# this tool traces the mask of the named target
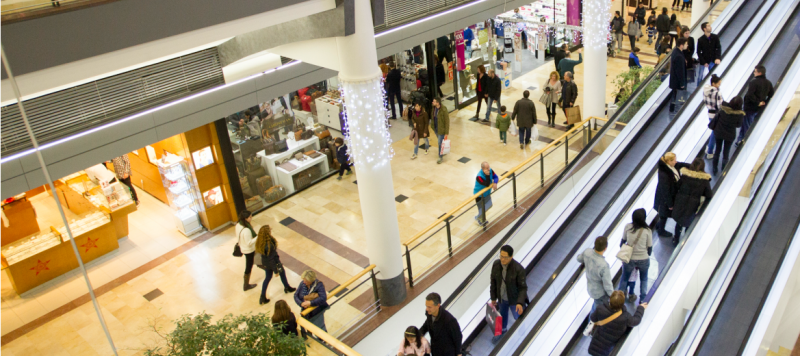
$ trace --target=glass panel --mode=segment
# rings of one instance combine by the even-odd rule
[[[218,186],[203,193],[203,197],[205,204],[206,208],[214,206],[220,203],[224,202],[224,198],[222,195],[221,188]]]
[[[192,156],[196,169],[199,169],[214,163],[214,160],[210,146],[201,149],[192,153]]]

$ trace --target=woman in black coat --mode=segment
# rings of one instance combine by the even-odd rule
[[[593,356],[608,356],[629,327],[634,327],[640,324],[644,311],[647,307],[647,303],[643,303],[638,306],[634,315],[632,315],[625,309],[625,297],[622,291],[617,290],[612,293],[609,301],[597,307],[596,311],[590,316],[590,320],[595,323],[591,342],[589,346],[588,353]],[[609,318],[613,319],[603,325],[598,324]],[[615,317],[616,313],[621,311],[622,313]]]
[[[439,97],[445,97],[440,87],[446,82],[446,76],[443,64],[439,60],[437,55],[434,55],[436,64],[435,71],[437,84],[437,88]]]
[[[722,166],[723,170],[727,164],[731,147],[736,137],[737,132],[737,128],[741,127],[746,112],[742,111],[743,99],[737,96],[733,98],[729,104],[723,103],[720,108],[720,112],[716,115],[713,130],[716,143],[716,148],[713,160],[712,172],[715,176],[718,171],[719,156],[722,155]]]
[[[476,94],[478,101],[477,109],[476,114],[476,118],[480,119],[481,101],[485,101],[488,107],[488,94],[489,78],[483,65],[478,66],[478,72],[476,76]],[[491,108],[486,109],[491,111]]]
[[[654,204],[654,209],[658,211],[659,219],[657,226],[657,232],[660,237],[672,237],[673,235],[665,230],[666,220],[672,216],[672,211],[674,202],[674,198],[677,191],[677,184],[680,178],[680,169],[691,166],[688,163],[678,162],[674,153],[668,152],[657,162],[658,180]]]
[[[261,260],[257,265],[265,270],[266,274],[265,279],[262,285],[262,289],[259,302],[261,305],[271,302],[266,296],[266,292],[273,274],[279,274],[284,287],[284,292],[289,293],[294,292],[296,288],[291,287],[287,279],[285,271],[279,257],[277,250],[277,240],[271,234],[271,228],[267,225],[263,225],[259,231],[255,246],[257,253],[261,254]]]
[[[675,221],[675,231],[673,242],[676,246],[680,241],[680,237],[683,229],[691,224],[701,204],[701,197],[705,197],[709,201],[712,196],[712,192],[710,181],[712,177],[704,171],[705,167],[704,159],[699,158],[695,158],[690,167],[681,169],[680,172],[681,177],[677,186],[677,193],[675,197],[672,216]]]

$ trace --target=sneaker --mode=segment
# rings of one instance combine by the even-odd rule
[[[427,148],[425,151],[425,155],[427,155],[429,151]]]
[[[443,160],[444,159],[440,158],[437,160],[437,164],[441,164]]]
[[[338,180],[342,180],[342,176],[338,176],[337,179]]]
[[[524,145],[522,144],[520,144],[520,149],[524,149]]]
[[[637,298],[637,296],[636,295],[631,293],[631,294],[628,295],[628,301],[630,302],[634,302]]]
[[[417,158],[417,154],[413,154],[411,158],[413,160]]]
[[[344,175],[351,175],[352,173],[352,171],[346,171],[348,172]]]
[[[713,159],[714,155],[713,153],[707,153],[706,156],[707,159]]]
[[[492,341],[491,339],[492,344],[497,344],[500,340],[502,337],[502,333],[501,335],[497,335],[492,337]]]
[[[660,230],[662,231],[657,231],[657,232],[660,237],[668,238],[673,237],[673,234],[665,230]]]
[[[504,142],[503,145],[506,146],[508,144]]]

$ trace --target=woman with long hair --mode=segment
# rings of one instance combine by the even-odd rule
[[[279,274],[284,287],[284,293],[294,292],[296,288],[291,287],[288,282],[285,272],[277,251],[278,243],[276,239],[271,234],[271,229],[269,225],[265,225],[260,228],[255,246],[255,250],[259,252],[262,256],[260,267],[264,268],[266,275],[262,287],[259,304],[265,304],[271,301],[266,297],[266,293],[268,286],[273,274]]]
[[[695,216],[701,205],[701,198],[705,198],[706,202],[712,198],[712,190],[710,185],[711,175],[705,172],[705,161],[701,158],[695,158],[690,167],[680,169],[681,177],[678,183],[676,196],[674,202],[674,208],[672,212],[672,216],[676,223],[673,242],[676,246],[680,241],[680,237],[683,230],[691,224]]]
[[[409,326],[404,333],[404,338],[399,348],[397,355],[400,356],[405,356],[409,355],[422,356],[426,354],[430,354],[431,352],[430,346],[426,338],[423,337],[416,326]]]
[[[549,96],[546,101],[550,103],[544,102],[548,119],[548,125],[551,127],[555,127],[556,108],[560,92],[561,94],[562,85],[558,71],[551,71],[549,78],[543,85],[544,94],[550,95]]]
[[[640,296],[642,299],[646,296],[648,289],[648,281],[649,257],[652,252],[652,226],[648,225],[646,219],[647,215],[645,209],[640,208],[635,210],[632,215],[632,222],[625,227],[624,234],[621,244],[627,244],[632,247],[633,251],[629,262],[623,264],[623,270],[622,277],[619,284],[619,289],[624,292],[627,288],[630,277],[634,270],[638,268],[640,272]],[[627,297],[631,301],[635,301],[636,295],[632,293]],[[656,216],[655,224],[658,219]]]
[[[279,329],[283,333],[287,335],[293,335],[298,336],[298,326],[295,315],[293,313],[285,300],[279,300],[275,302],[274,312],[271,319],[274,328]]]
[[[244,274],[244,283],[243,290],[246,291],[257,287],[257,284],[251,284],[249,283],[253,265],[254,263],[255,252],[256,232],[251,224],[252,214],[249,210],[244,210],[239,213],[239,220],[235,227],[235,231],[237,238],[237,242],[245,259],[246,264]]]
[[[681,27],[681,23],[677,20],[677,16],[673,13],[670,18],[670,26],[669,30],[670,40],[669,45],[671,49],[674,45],[674,42],[677,40],[678,36],[678,32]]]

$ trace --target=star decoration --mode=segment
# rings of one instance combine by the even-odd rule
[[[99,239],[99,237],[93,240],[90,236],[89,238],[88,236],[87,241],[85,244],[81,245],[81,247],[85,247],[85,252],[88,252],[91,248],[95,248],[98,247],[96,243]]]
[[[39,273],[46,270],[50,270],[49,269],[47,266],[47,264],[51,261],[49,260],[42,262],[43,261],[37,259],[37,265],[30,269],[31,270],[36,271],[36,273],[37,277]]]

